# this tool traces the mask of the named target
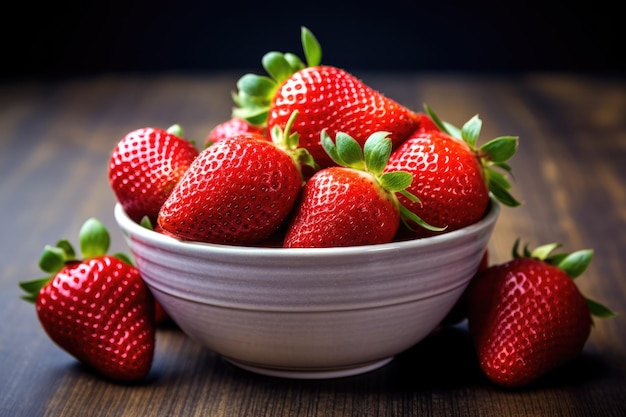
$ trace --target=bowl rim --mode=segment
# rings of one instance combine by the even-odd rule
[[[232,245],[180,240],[144,227],[134,221],[128,216],[119,202],[114,205],[114,216],[118,225],[126,236],[134,235],[155,244],[182,249],[196,253],[203,253],[209,251],[213,253],[233,255],[253,255],[257,257],[288,256],[342,256],[392,250],[415,248],[441,244],[488,229],[495,224],[501,210],[500,205],[495,199],[490,198],[489,204],[485,213],[481,219],[474,223],[463,228],[433,236],[386,243],[354,246],[313,248],[296,248]]]

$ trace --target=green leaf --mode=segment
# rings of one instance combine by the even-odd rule
[[[418,197],[407,190],[405,189],[401,189],[403,190],[399,190],[398,192],[405,197],[410,201],[415,203],[419,203],[421,207],[421,202],[419,198]]]
[[[392,143],[389,137],[390,132],[379,131],[381,132],[376,132],[370,135],[363,146],[363,151],[366,169],[377,177],[382,173],[386,166],[392,151]]]
[[[271,98],[276,90],[277,86],[276,82],[269,77],[252,74],[245,74],[238,80],[237,85],[238,89],[245,93],[246,95],[256,97]]]
[[[150,219],[148,216],[143,216],[140,222],[140,225],[145,228],[149,230],[154,230],[154,228]]]
[[[233,100],[237,106],[241,107],[254,108],[266,109],[269,105],[270,102],[268,97],[262,96],[257,96],[249,95],[240,89],[237,93],[232,93]]]
[[[285,53],[284,56],[285,59],[289,64],[292,70],[292,73],[294,73],[306,67],[306,66],[301,60],[298,56],[292,53]]]
[[[505,175],[490,168],[486,168],[484,171],[488,181],[488,184],[491,188],[491,183],[497,183],[497,185],[504,189],[510,189],[511,185]]]
[[[272,51],[265,54],[262,59],[262,64],[264,68],[267,72],[277,83],[281,83],[292,75],[294,71],[292,67],[283,54],[279,52]]]
[[[63,249],[59,247],[49,245],[45,245],[39,260],[39,266],[42,271],[53,274],[59,271],[65,265],[66,259],[65,253]]]
[[[438,127],[443,131],[447,133],[449,133],[446,126],[438,116],[428,105],[424,104],[424,108],[426,112],[435,124]]]
[[[438,128],[451,136],[462,140],[462,134],[460,129],[452,124],[441,120],[438,116],[428,105],[424,104],[424,108],[426,112]]]
[[[480,151],[488,155],[489,160],[495,163],[501,163],[508,160],[516,153],[518,146],[518,138],[511,136],[503,136],[494,139],[484,144],[480,147]]]
[[[442,122],[445,128],[445,133],[446,131],[449,135],[458,139],[462,139],[462,136],[461,129],[450,123],[443,121],[445,122]]]
[[[167,131],[169,133],[175,136],[183,138],[183,130],[181,125],[179,124],[174,124],[168,128]]]
[[[511,166],[503,162],[494,162],[492,161],[491,165],[492,167],[496,167],[500,169],[509,173],[513,172]]]
[[[81,252],[84,258],[90,258],[106,254],[109,248],[110,242],[110,237],[105,225],[95,218],[89,218],[84,223],[79,233],[79,240]]]
[[[605,318],[609,318],[617,316],[617,313],[600,303],[591,299],[587,298],[586,300],[592,316],[604,319]]]
[[[496,181],[492,181],[490,177],[488,182],[489,182],[488,186],[491,193],[499,202],[507,206],[511,207],[515,207],[520,205],[521,203],[517,200],[500,184]]]
[[[301,41],[305,56],[308,67],[312,67],[317,66],[321,63],[322,52],[321,47],[319,43],[311,31],[302,25],[301,30]]]
[[[413,177],[411,173],[403,171],[396,171],[392,172],[388,172],[384,173],[377,178],[382,187],[391,192],[398,192],[404,190],[412,183]]]
[[[349,135],[342,132],[338,132],[335,138],[335,142],[338,154],[341,160],[349,167],[363,170],[365,168],[363,150],[358,142]]]
[[[291,130],[299,113],[298,110],[293,110],[283,130],[279,125],[274,125],[270,133],[271,134],[272,142],[277,146],[289,152],[296,149],[299,143],[299,136],[297,132],[291,133]]]
[[[407,209],[404,205],[400,204],[400,209],[401,217],[404,219],[405,223],[407,219],[412,221],[422,227],[432,231],[444,231],[448,226],[442,227],[438,227],[430,225],[414,213]]]
[[[549,256],[552,251],[561,246],[559,243],[549,243],[551,244],[542,245],[535,248],[531,253],[531,257],[542,260],[546,260]]]
[[[40,278],[32,280],[19,282],[18,284],[21,289],[28,294],[19,297],[26,301],[34,303],[41,289],[50,281],[52,277],[48,277]]]
[[[319,170],[319,165],[315,161],[313,157],[307,149],[303,148],[297,148],[292,152],[294,160],[298,162],[300,166],[305,165],[311,167],[315,171]]]
[[[76,259],[76,254],[73,245],[66,239],[62,239],[58,241],[57,242],[55,246],[63,250],[64,254],[65,261],[72,260]]]
[[[579,276],[585,271],[592,259],[594,251],[590,249],[585,249],[574,252],[570,254],[560,261],[557,266],[564,271],[572,278],[575,278]]]
[[[336,146],[332,139],[328,134],[326,130],[321,131],[321,144],[325,151],[334,162],[342,166],[346,166],[345,162],[341,158],[339,154]]]
[[[511,256],[513,259],[517,259],[523,256],[519,253],[520,238],[517,238],[514,243],[513,248],[512,246]]]
[[[461,132],[461,136],[464,141],[473,149],[474,149],[482,127],[482,120],[476,115],[473,117],[463,125]]]
[[[553,265],[557,265],[570,254],[566,253],[557,253],[559,254],[555,254],[551,255],[548,259],[546,259],[547,262]]]
[[[267,120],[267,117],[269,112],[268,108],[237,108],[233,110],[233,116],[244,120],[251,124],[261,126],[265,124]]]
[[[127,254],[119,252],[113,254],[113,258],[114,257],[129,265],[134,266],[134,264],[132,260]]]

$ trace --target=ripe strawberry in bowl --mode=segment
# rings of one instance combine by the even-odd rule
[[[403,170],[413,174],[413,180],[407,190],[419,199],[413,201],[400,194],[399,201],[427,223],[443,229],[438,231],[421,227],[411,228],[412,232],[404,231],[402,238],[412,238],[429,236],[435,233],[444,233],[464,227],[477,221],[483,216],[492,197],[507,206],[514,207],[520,204],[509,192],[510,185],[506,176],[512,169],[506,162],[516,153],[519,138],[512,136],[504,136],[493,139],[478,147],[477,142],[483,122],[476,116],[471,119],[460,129],[441,121],[431,109],[426,107],[430,117],[414,132],[391,154],[386,170],[390,171]]]
[[[205,138],[203,144],[203,149],[219,141],[238,135],[246,133],[255,133],[261,135],[265,135],[265,128],[262,126],[254,125],[238,117],[233,117],[221,123],[214,127]]]
[[[379,131],[387,131],[395,148],[420,126],[420,114],[386,96],[365,83],[347,70],[334,66],[321,64],[321,48],[316,38],[307,28],[303,27],[301,33],[302,44],[305,56],[305,63],[292,53],[269,52],[262,57],[262,64],[268,75],[244,74],[237,83],[238,92],[234,97],[236,106],[233,115],[256,125],[266,126],[269,132],[275,126],[284,127],[293,111],[298,111],[301,115],[292,128],[300,133],[300,145],[308,150],[320,168],[336,165],[322,147],[321,134],[323,130],[332,137],[341,132],[351,136],[362,146],[370,135]]]
[[[163,232],[183,240],[228,244],[251,245],[264,241],[277,231],[290,213],[300,194],[303,182],[301,171],[302,164],[314,164],[307,151],[298,147],[298,134],[289,130],[298,116],[298,112],[294,112],[284,131],[278,128],[272,130],[273,142],[256,133],[244,133],[223,139],[204,149],[190,166],[161,207],[157,217],[158,225]]]
[[[483,218],[470,226],[433,237],[403,241],[352,246],[291,248],[250,245],[223,244],[187,241],[143,227],[129,218],[119,203],[114,209],[116,221],[125,235],[141,275],[155,297],[182,331],[238,367],[265,375],[302,379],[331,378],[359,374],[377,369],[392,361],[395,356],[418,343],[435,329],[461,296],[477,269],[500,212],[500,205],[493,200]]]
[[[375,132],[367,138],[362,150],[357,141],[346,133],[338,132],[335,143],[325,130],[322,134],[323,147],[337,165],[318,170],[306,183],[301,198],[288,226],[284,243],[284,247],[324,247],[353,246],[388,243],[393,240],[401,226],[401,221],[411,220],[433,230],[440,230],[425,223],[414,214],[408,211],[398,200],[396,194],[403,194],[413,201],[417,198],[405,191],[412,181],[412,175],[404,171],[384,171],[393,146],[387,132]]]
[[[167,130],[151,127],[140,128],[127,133],[118,143],[110,155],[108,174],[110,186],[116,197],[117,201],[121,203],[129,215],[137,221],[147,218],[154,226],[159,210],[175,186],[198,154],[198,150],[192,142],[182,138],[182,128],[178,125],[173,125]]]

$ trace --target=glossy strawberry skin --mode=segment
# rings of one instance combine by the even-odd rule
[[[225,244],[247,245],[257,243],[270,237],[286,219],[297,199],[302,187],[302,176],[290,155],[263,137],[255,134],[247,134],[229,138],[216,143],[202,151],[163,206],[158,217],[158,225],[163,232],[183,240]]]
[[[402,195],[398,196],[399,201],[430,225],[446,228],[445,233],[474,223],[484,215],[489,202],[489,192],[479,159],[464,141],[437,130],[425,130],[420,129],[400,145],[390,156],[386,171],[404,170],[413,174],[413,180],[407,190],[419,198],[420,202],[412,202]],[[434,233],[414,224],[414,232],[409,232],[410,238],[430,236]],[[398,239],[407,239],[405,235]]]
[[[157,128],[146,127],[132,131],[123,137],[115,147],[110,157],[108,173],[110,185],[118,201],[122,206],[130,218],[138,223],[146,215],[154,225],[157,219],[158,211],[189,166],[198,155],[198,151],[192,143],[184,139]]]
[[[391,133],[390,137],[395,147],[419,126],[419,118],[414,112],[376,91],[345,71],[331,66],[316,66],[306,68],[297,72],[281,84],[270,105],[267,124],[269,131],[275,125],[284,126],[294,110],[299,110],[299,115],[292,130],[300,134],[300,145],[309,151],[318,165],[322,168],[335,165],[320,145],[320,133],[325,129],[333,138],[338,131],[349,134],[362,145],[370,134],[376,131],[386,131]]]
[[[591,331],[592,319],[586,300],[570,277],[557,267],[533,258],[517,258],[506,263],[489,267],[473,280],[468,290],[468,324],[482,370],[489,379],[503,386],[517,387],[529,384],[548,372],[564,364],[580,354]]]
[[[399,226],[400,218],[399,210],[392,195],[381,189],[370,174],[343,167],[330,167],[319,171],[308,180],[304,187],[301,200],[286,233],[283,247],[330,247],[363,245],[391,242]]]
[[[256,133],[261,135],[265,135],[265,129],[261,126],[253,125],[237,117],[234,117],[219,124],[212,129],[204,140],[204,147],[210,146],[212,144],[228,138],[230,137],[247,133]]]
[[[141,379],[148,374],[153,360],[155,344],[154,299],[142,280],[137,269],[111,256],[103,255],[86,260],[69,263],[58,272],[51,281],[40,290],[35,303],[38,317],[45,331],[56,344],[80,361],[112,379],[129,381]]]

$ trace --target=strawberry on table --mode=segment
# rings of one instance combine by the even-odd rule
[[[483,123],[476,115],[460,130],[442,121],[426,106],[430,118],[425,118],[423,124],[391,154],[387,167],[387,171],[404,170],[413,174],[413,181],[407,190],[419,198],[419,202],[412,202],[400,195],[400,201],[429,224],[440,227],[446,227],[446,232],[458,229],[474,223],[484,216],[492,194],[499,202],[509,206],[516,206],[520,204],[508,191],[510,185],[504,174],[495,170],[497,168],[509,173],[510,169],[506,162],[516,153],[518,142],[517,137],[507,136],[498,137],[477,148],[476,143]],[[415,233],[409,233],[409,238],[432,235],[433,231],[423,228],[413,228]],[[439,129],[434,129],[427,121],[433,121]]]
[[[336,165],[319,170],[306,182],[300,202],[288,227],[284,241],[284,247],[329,247],[365,245],[391,242],[405,216],[415,222],[422,223],[419,218],[405,209],[398,201],[395,193],[403,193],[412,198],[405,190],[412,180],[410,173],[398,171],[382,173],[393,147],[388,132],[376,132],[369,136],[363,147],[352,137],[342,132],[337,133],[335,141],[324,131],[322,135],[322,144]]]
[[[297,110],[301,115],[292,128],[300,133],[300,144],[309,151],[321,168],[334,165],[334,161],[324,151],[320,140],[322,129],[333,137],[339,132],[351,135],[361,146],[371,134],[378,131],[387,131],[394,148],[419,126],[420,116],[414,112],[365,84],[355,76],[344,70],[333,66],[321,65],[321,48],[312,33],[303,27],[301,33],[306,65],[295,55],[269,51],[263,58],[262,63],[269,76],[246,74],[238,82],[238,95],[234,96],[237,107],[234,114],[255,124],[265,124],[270,130],[275,126],[284,127],[293,111]]]
[[[257,244],[267,239],[279,229],[290,213],[302,189],[303,180],[300,169],[303,164],[315,165],[307,151],[298,147],[298,133],[291,133],[291,128],[299,113],[294,112],[284,131],[276,127],[272,132],[272,141],[252,132],[222,140],[204,149],[189,168],[160,210],[158,217],[158,225],[163,233],[185,240],[213,243],[243,245]]]
[[[134,130],[125,135],[115,147],[110,157],[108,172],[110,186],[118,201],[130,218],[138,223],[146,216],[152,224],[156,223],[158,212],[172,190],[189,166],[198,155],[198,151],[193,143],[181,137],[182,131],[179,125],[173,125],[167,130],[149,127]]]
[[[563,365],[580,354],[590,334],[593,323],[592,316],[609,317],[615,314],[600,304],[584,297],[573,280],[584,272],[591,260],[594,251],[586,249],[570,253],[550,254],[559,244],[550,244],[537,247],[532,252],[525,248],[522,254],[518,254],[518,241],[513,251],[513,259],[505,263],[492,266],[484,270],[471,282],[467,292],[468,322],[471,337],[475,346],[481,369],[490,380],[502,386],[517,387],[531,383],[550,371]]]
[[[155,300],[135,267],[125,261],[125,256],[106,255],[110,242],[108,232],[97,219],[90,218],[82,226],[79,236],[82,259],[76,258],[74,248],[67,240],[61,240],[54,246],[46,245],[40,260],[40,268],[51,275],[37,280],[20,282],[20,286],[27,294],[21,298],[35,304],[38,319],[51,340],[82,363],[91,367],[104,376],[117,380],[128,381],[138,380],[146,376],[151,368],[155,346]]]

